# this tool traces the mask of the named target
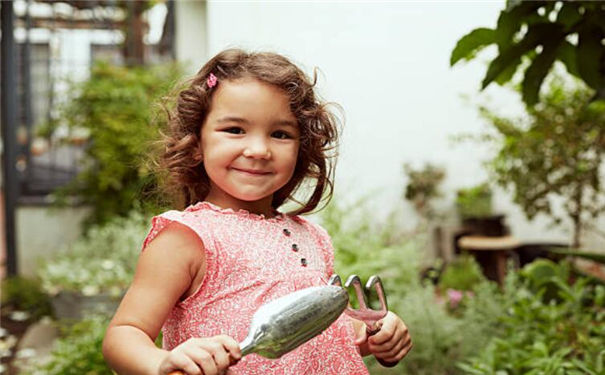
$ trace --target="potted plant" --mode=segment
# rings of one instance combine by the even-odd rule
[[[43,289],[52,297],[51,301],[55,315],[59,319],[82,319],[85,313],[93,310],[108,314],[114,311],[132,278],[137,257],[143,239],[148,229],[148,223],[140,213],[134,212],[125,218],[119,216],[103,226],[95,226],[73,244],[65,248],[53,257],[42,262],[39,273]]]
[[[481,235],[490,236],[501,236],[507,233],[503,223],[504,215],[494,215],[492,208],[492,191],[487,183],[483,183],[472,187],[457,190],[456,203],[457,210],[462,222],[465,231]]]

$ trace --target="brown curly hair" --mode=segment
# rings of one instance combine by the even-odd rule
[[[322,102],[314,93],[317,75],[311,80],[293,62],[278,54],[265,52],[251,53],[238,49],[228,49],[219,53],[204,65],[201,69],[178,94],[174,109],[168,113],[168,127],[162,142],[164,146],[160,159],[159,167],[165,172],[164,188],[169,194],[177,198],[175,203],[181,209],[202,200],[207,196],[210,186],[209,180],[202,163],[195,155],[199,153],[201,128],[209,111],[211,101],[214,90],[206,83],[211,72],[219,81],[252,78],[278,87],[290,97],[290,108],[297,120],[300,131],[300,145],[294,173],[290,181],[273,195],[272,206],[275,210],[287,200],[291,200],[300,204],[300,208],[287,214],[294,215],[307,213],[315,209],[324,197],[326,205],[332,196],[334,172],[339,125],[338,119],[328,108],[329,103]],[[313,191],[304,203],[295,199],[294,195],[303,182],[309,179],[316,181]]]

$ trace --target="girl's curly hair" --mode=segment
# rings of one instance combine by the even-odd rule
[[[199,153],[201,129],[209,110],[214,89],[208,86],[207,79],[211,73],[217,77],[219,84],[223,81],[251,78],[276,86],[290,97],[290,108],[297,120],[301,135],[298,155],[294,173],[289,182],[275,193],[271,205],[275,210],[287,200],[298,202],[302,207],[288,214],[294,215],[306,213],[314,210],[324,197],[326,205],[331,198],[333,191],[333,182],[338,132],[338,118],[327,109],[328,104],[319,100],[313,89],[316,83],[316,72],[312,81],[295,65],[285,57],[274,53],[249,53],[239,49],[229,49],[221,52],[205,64],[201,69],[178,95],[174,109],[168,113],[168,129],[163,138],[164,149],[160,157],[159,166],[165,173],[164,189],[177,199],[177,207],[182,208],[205,199],[209,191],[210,183],[203,164],[195,155]],[[305,203],[296,200],[293,195],[306,179],[315,180],[314,189]]]

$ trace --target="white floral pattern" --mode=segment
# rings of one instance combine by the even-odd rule
[[[223,209],[207,202],[200,202],[182,211],[168,211],[152,219],[152,228],[144,242],[143,249],[168,224],[175,221],[187,226],[197,233],[203,242],[206,252],[207,270],[203,282],[195,293],[174,307],[163,327],[163,347],[169,350],[192,337],[204,337],[226,334],[241,342],[246,337],[253,313],[263,304],[293,291],[312,286],[325,285],[333,270],[333,250],[330,238],[323,228],[299,216],[292,217],[282,214],[269,218],[242,210]],[[273,374],[285,375],[316,374],[360,375],[368,372],[354,343],[354,334],[351,320],[344,314],[320,335],[278,359],[267,359],[255,354],[248,355],[229,370],[234,374],[264,375]]]

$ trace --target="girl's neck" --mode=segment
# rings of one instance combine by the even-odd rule
[[[276,216],[276,210],[271,205],[273,196],[269,196],[257,201],[244,201],[233,197],[219,190],[211,189],[205,200],[221,208],[227,209],[231,209],[235,211],[244,210],[254,214],[265,216],[267,219]]]

